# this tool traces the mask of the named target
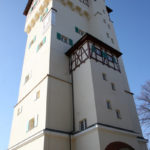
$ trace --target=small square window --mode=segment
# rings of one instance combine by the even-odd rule
[[[32,130],[34,127],[34,123],[35,121],[33,117],[30,121],[29,119],[28,131]]]
[[[81,121],[80,121],[79,125],[80,131],[82,131],[86,129],[87,127],[87,120],[85,119]]]
[[[105,73],[102,73],[103,80],[107,81],[107,77]]]
[[[107,109],[112,109],[111,104],[111,103],[108,99],[106,102],[107,105]]]
[[[36,100],[40,98],[40,92],[39,90],[36,94]]]
[[[38,115],[36,115],[36,116],[29,120],[27,126],[27,131],[29,131],[36,127],[37,127],[38,123]]]
[[[112,90],[116,91],[114,90],[116,90],[115,85],[114,83],[111,83]]]
[[[29,76],[28,74],[25,78],[25,82],[26,84],[29,80]]]
[[[120,110],[116,110],[116,115],[118,119],[121,119],[121,115]]]
[[[106,33],[108,39],[109,37],[110,39],[110,37],[109,33]]]
[[[111,40],[112,44],[114,44],[114,41],[112,37]]]
[[[103,21],[106,25],[106,19],[103,19]]]
[[[111,27],[109,23],[108,25],[108,29],[112,28]]]
[[[17,112],[17,116],[19,116],[22,112],[22,107],[21,107],[19,108],[18,108]]]
[[[68,42],[68,38],[62,35],[62,40],[65,44],[66,43]]]

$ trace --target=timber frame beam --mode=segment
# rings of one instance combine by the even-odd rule
[[[69,64],[70,72],[72,72],[73,71],[88,59],[93,59],[97,62],[99,62],[103,64],[103,65],[107,65],[108,67],[120,72],[121,72],[119,64],[119,60],[118,59],[122,54],[122,53],[106,44],[98,39],[87,33],[81,38],[81,39],[66,52],[66,54],[69,58]]]

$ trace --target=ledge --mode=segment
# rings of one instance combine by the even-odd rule
[[[110,7],[106,6],[106,9],[108,13],[112,13],[113,11]]]
[[[127,90],[124,90],[125,93],[132,95],[133,95],[135,94]]]

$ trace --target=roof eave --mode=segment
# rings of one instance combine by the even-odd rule
[[[28,0],[28,2],[24,10],[23,14],[24,14],[26,17],[32,4],[33,0]]]
[[[117,50],[103,42],[98,39],[87,33],[83,36],[83,37],[74,44],[66,53],[67,56],[69,56],[82,44],[86,41],[91,40],[89,41],[94,41],[104,47],[110,50],[111,51],[112,51],[117,55],[115,56],[119,57],[123,54],[121,52]]]

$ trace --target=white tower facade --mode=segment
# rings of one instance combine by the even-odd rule
[[[113,11],[106,6],[104,0],[28,0],[24,13],[27,17],[25,27],[25,31],[28,35],[21,80],[18,101],[15,107],[9,146],[8,150],[87,150],[147,150],[146,141],[143,137],[137,115],[132,93],[130,91],[121,56],[122,54],[119,49],[112,22],[108,14]]]

